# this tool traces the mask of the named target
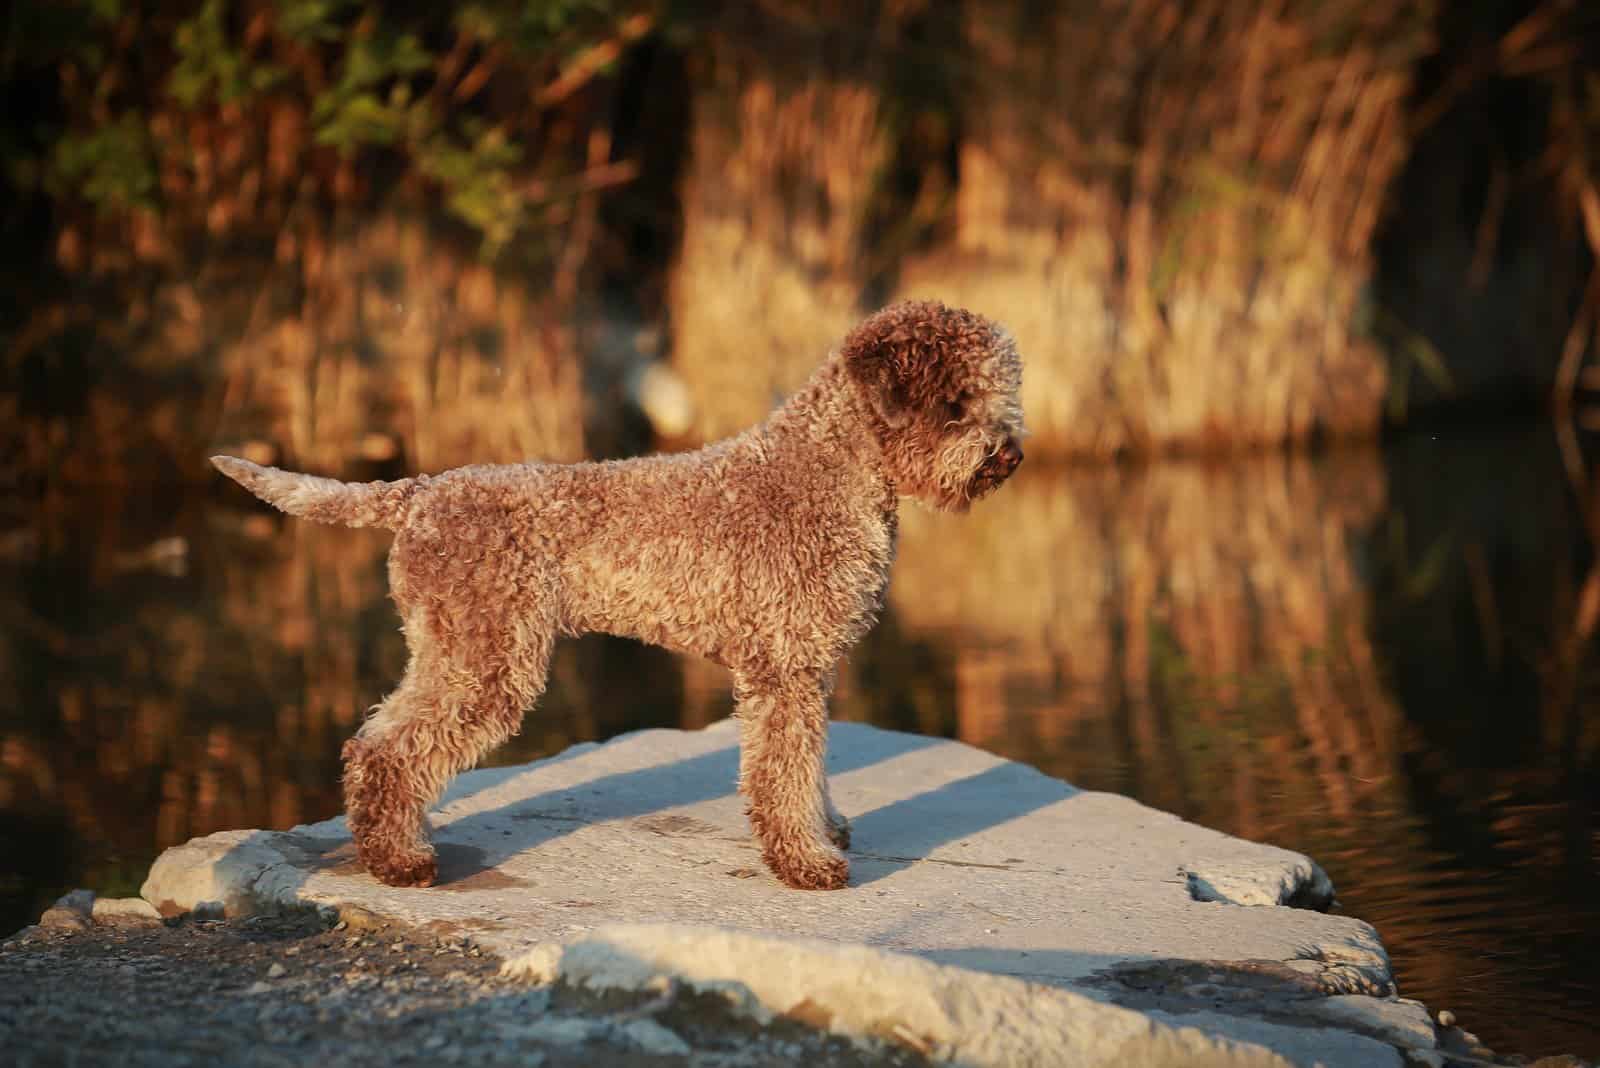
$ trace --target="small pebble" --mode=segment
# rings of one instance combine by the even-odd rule
[[[269,968],[266,974],[269,979],[274,979],[279,978],[286,974],[287,970],[283,964],[274,962]]]
[[[53,907],[46,910],[40,917],[39,926],[63,930],[88,930],[92,925],[92,921],[80,912],[69,908]]]
[[[191,911],[191,918],[197,922],[219,922],[226,918],[226,907],[222,901],[202,901],[196,903]]]

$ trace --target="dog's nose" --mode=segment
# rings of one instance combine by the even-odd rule
[[[1014,468],[1022,462],[1024,455],[1020,447],[1014,439],[1008,439],[1000,451],[1000,457],[1009,468]]]

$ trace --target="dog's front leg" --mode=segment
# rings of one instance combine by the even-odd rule
[[[774,679],[741,677],[737,681],[737,714],[740,724],[741,750],[740,788],[747,798],[747,811],[767,865],[784,883],[799,889],[836,889],[847,885],[849,864],[833,842],[826,795],[825,762],[827,739],[826,691],[817,677]]]
[[[837,809],[832,800],[828,780],[824,773],[822,780],[824,813],[828,828],[829,839],[841,850],[848,850],[851,843],[851,828],[848,819]]]

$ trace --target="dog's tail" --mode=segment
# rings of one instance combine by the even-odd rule
[[[218,455],[210,458],[214,466],[259,497],[286,513],[319,522],[341,524],[354,527],[381,527],[394,530],[402,524],[408,502],[418,486],[416,478],[390,482],[351,483],[263,466],[235,457]]]

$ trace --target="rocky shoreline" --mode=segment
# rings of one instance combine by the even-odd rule
[[[352,863],[341,820],[280,832],[231,832],[195,840],[160,857],[139,899],[107,901],[76,891],[0,946],[0,1044],[17,1064],[381,1064],[434,1062],[657,1065],[1159,1064],[1380,1066],[1525,1063],[1496,1055],[1448,1018],[1397,996],[1377,933],[1360,921],[1315,911],[1333,897],[1325,875],[1308,858],[1212,832],[1115,796],[1089,793],[959,744],[845,724],[834,726],[834,797],[855,823],[852,886],[826,895],[788,891],[761,869],[732,791],[732,727],[642,732],[522,767],[464,775],[434,815],[443,882],[425,891],[383,888]]]
[[[679,990],[597,993],[573,983],[533,983],[465,938],[440,938],[358,914],[356,925],[313,909],[233,919],[190,913],[157,920],[128,899],[110,904],[77,890],[31,926],[0,943],[0,1046],[18,1068],[67,1064],[274,1066],[313,1063],[372,1066],[443,1063],[587,1068],[596,1063],[633,1068],[801,1063],[827,1068],[908,1068],[937,1062],[892,1037],[843,1037],[793,1019],[754,1021],[724,999]],[[1578,1058],[1556,1057],[1536,1061],[1498,1056],[1460,1027],[1440,1026],[1438,1052],[1411,1063],[1461,1066],[1534,1064],[1541,1068],[1582,1068]],[[1141,976],[1146,993],[1161,985],[1172,997],[1206,998],[1212,976]],[[1275,1002],[1269,981],[1256,988],[1263,1011]]]
[[[230,920],[195,918],[31,927],[0,945],[0,1048],[17,1068],[53,1065],[226,1066],[459,1064],[588,1068],[596,1063],[632,1067],[806,1063],[829,1068],[898,1068],[927,1062],[900,1047],[864,1045],[805,1026],[758,1026],[710,1000],[600,997],[575,988],[539,986],[502,974],[502,961],[459,938],[442,939],[390,924],[353,927],[310,911]]]

